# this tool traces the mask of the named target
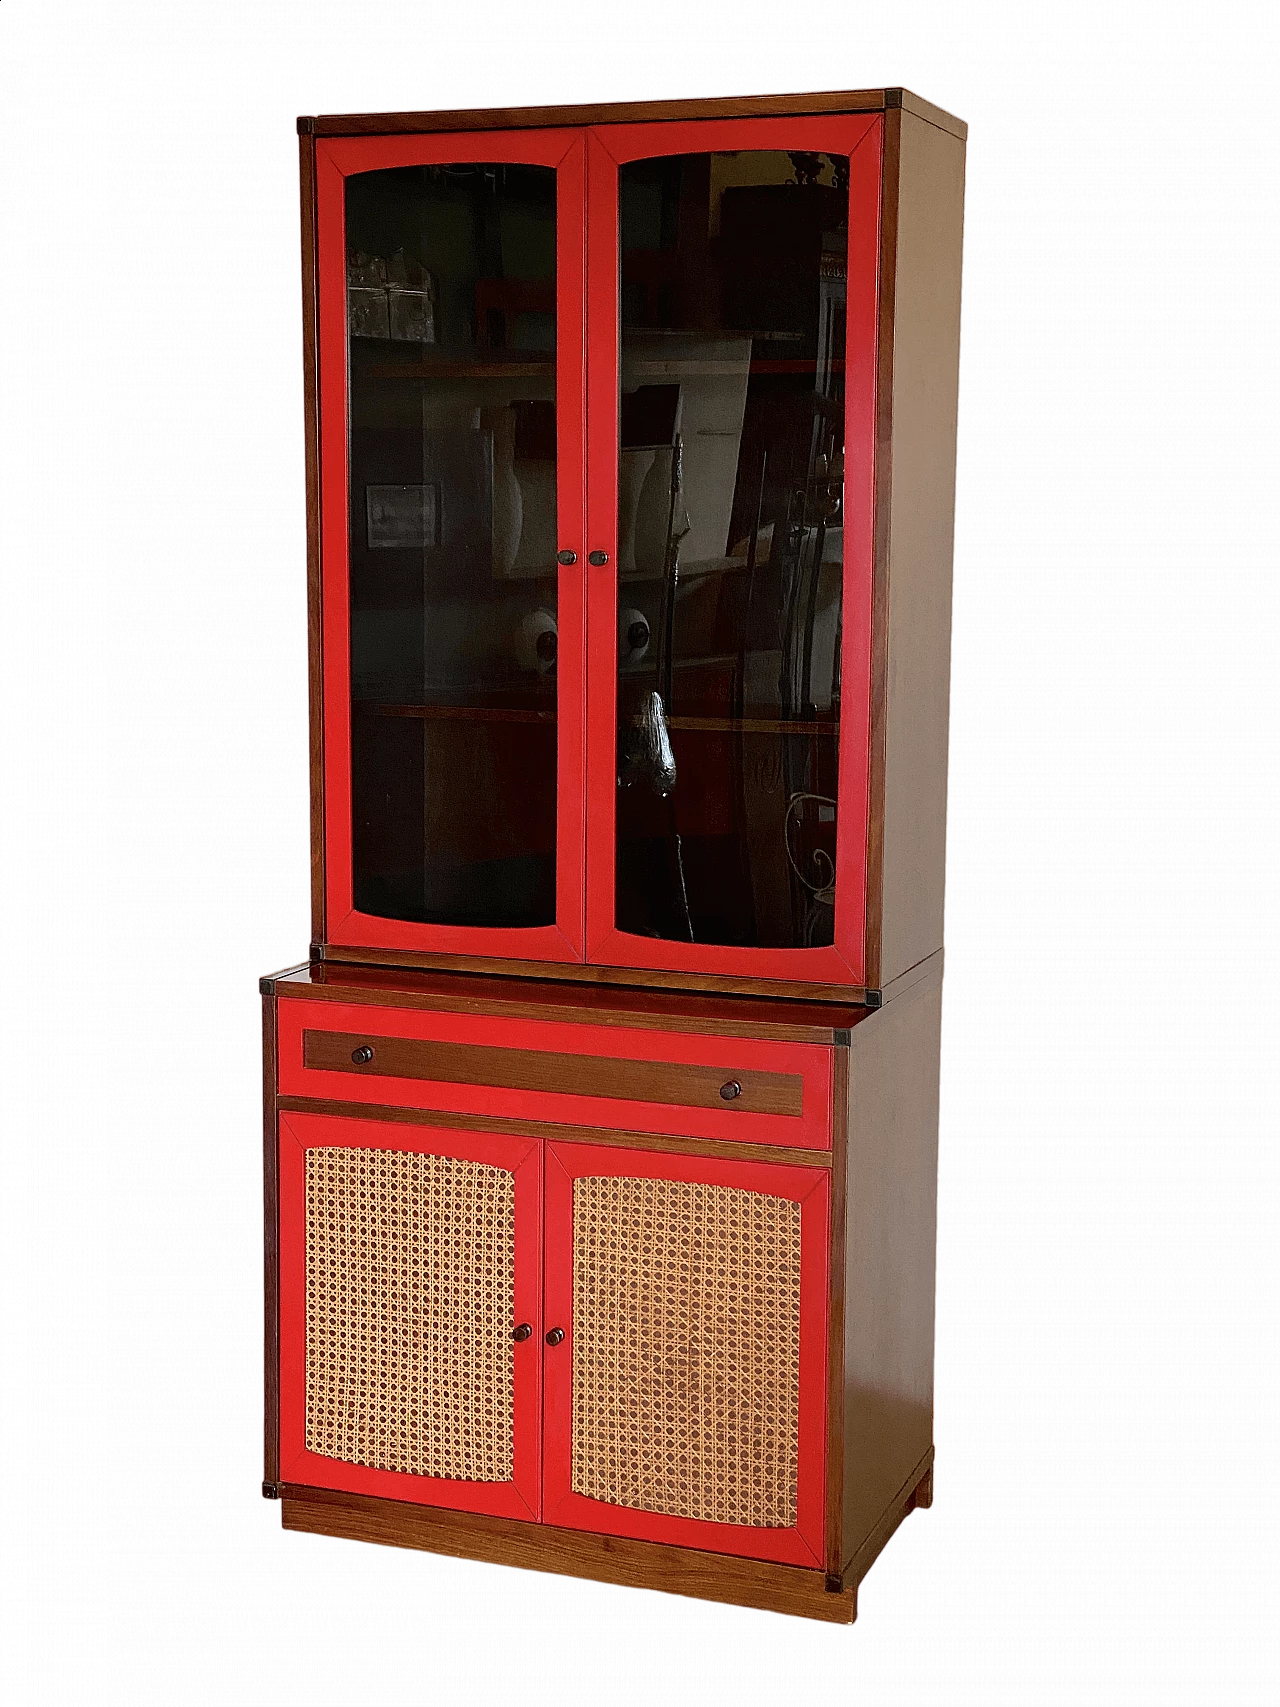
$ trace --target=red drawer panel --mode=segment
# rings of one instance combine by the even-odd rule
[[[283,999],[278,1009],[279,1090],[286,1095],[801,1147],[828,1149],[831,1144],[831,1051],[821,1046],[620,1028]]]

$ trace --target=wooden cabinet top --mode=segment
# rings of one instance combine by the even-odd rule
[[[323,962],[289,969],[260,979],[261,993],[281,999],[412,1008],[487,1016],[680,1031],[692,1034],[745,1036],[828,1045],[847,1044],[851,1030],[877,1011],[871,1006],[737,996],[728,1007],[722,994],[475,975]],[[921,969],[921,975],[937,976],[941,969],[941,953]]]
[[[320,136],[393,135],[432,132],[614,124],[724,118],[875,112],[902,109],[965,141],[968,125],[953,115],[900,87],[864,90],[723,97],[705,99],[519,108],[469,109],[428,112],[301,116],[297,121],[299,133]]]

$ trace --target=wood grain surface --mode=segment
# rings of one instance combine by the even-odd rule
[[[798,1074],[757,1071],[735,1064],[730,1068],[682,1063],[580,1055],[379,1035],[375,1022],[365,1034],[306,1029],[303,1034],[303,1059],[306,1069],[349,1074],[355,1077],[400,1078],[622,1100],[795,1117],[802,1115],[804,1079]],[[721,1087],[739,1086],[738,1096],[725,1100]],[[367,1048],[372,1053],[368,1062],[353,1059]]]
[[[823,1572],[661,1544],[426,1507],[356,1495],[290,1485],[284,1491],[282,1521],[284,1529],[425,1550],[452,1556],[563,1574],[840,1623],[851,1623],[856,1609],[853,1590],[830,1591]]]

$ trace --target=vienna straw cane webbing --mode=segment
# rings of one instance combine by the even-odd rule
[[[607,1177],[574,1180],[574,1352],[571,1481],[575,1493],[643,1511],[743,1525],[789,1527],[795,1525],[797,1493],[801,1216],[799,1204],[769,1195],[700,1183]]]
[[[427,1476],[498,1482],[511,1480],[513,1471],[513,1372],[514,1174],[475,1162],[388,1150],[323,1147],[306,1151],[306,1443],[308,1451],[354,1464]]]

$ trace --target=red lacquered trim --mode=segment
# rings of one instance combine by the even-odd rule
[[[328,941],[348,946],[554,961],[582,960],[584,943],[585,671],[581,664],[585,643],[586,595],[583,546],[585,473],[584,398],[584,135],[578,130],[336,139],[317,142],[318,344],[322,431],[320,451],[322,599],[324,659],[325,853]],[[579,562],[558,572],[559,665],[557,687],[557,923],[525,930],[424,925],[361,914],[353,906],[349,592],[348,442],[344,178],[354,173],[405,166],[478,160],[557,167],[557,497],[560,547],[576,551]]]
[[[280,1401],[281,1477],[284,1481],[488,1514],[534,1520],[540,1516],[541,1384],[542,1145],[539,1141],[503,1136],[398,1127],[371,1122],[291,1113],[280,1117]],[[511,1482],[498,1483],[457,1480],[370,1469],[311,1453],[305,1448],[306,1366],[306,1289],[305,1150],[325,1146],[405,1151],[466,1159],[506,1169],[515,1175],[515,1247],[512,1327],[523,1320],[534,1326],[533,1338],[513,1348],[514,1387],[514,1473]]]
[[[624,967],[630,966],[675,971],[812,982],[817,984],[858,985],[861,978],[837,945],[808,949],[793,948],[748,948],[669,941],[637,936],[618,930],[611,922],[590,942],[589,959],[592,963]],[[836,933],[840,930],[839,891],[837,887]],[[841,833],[837,831],[837,867],[839,871]],[[613,896],[611,880],[608,905],[612,916]],[[840,769],[843,788],[843,754]]]
[[[588,549],[608,551],[609,567],[589,570],[587,649],[590,711],[587,771],[587,959],[598,964],[856,985],[864,981],[869,781],[877,316],[883,119],[877,114],[832,117],[703,121],[592,128],[587,145],[588,351]],[[842,687],[834,945],[819,949],[767,949],[666,942],[621,932],[615,926],[616,794],[617,475],[619,402],[618,166],[628,161],[675,154],[751,148],[799,149],[850,155]]]
[[[688,1035],[677,1033],[330,1003],[281,1000],[277,1009],[279,1094],[455,1112],[824,1150],[831,1149],[832,1052],[820,1045]],[[306,1030],[351,1032],[376,1043],[379,1035],[621,1060],[669,1062],[717,1067],[728,1081],[748,1068],[802,1077],[802,1114],[794,1116],[737,1111],[734,1104],[711,1108],[306,1068],[303,1035]]]
[[[805,1566],[821,1568],[824,1552],[827,1260],[829,1179],[827,1173],[775,1164],[732,1162],[576,1145],[548,1144],[545,1186],[545,1323],[565,1330],[565,1342],[544,1350],[544,1521],[563,1526]],[[571,1480],[573,1356],[573,1180],[581,1176],[674,1179],[759,1191],[801,1204],[801,1256],[798,1519],[793,1529],[757,1528],[655,1514],[611,1505],[572,1492]]]

